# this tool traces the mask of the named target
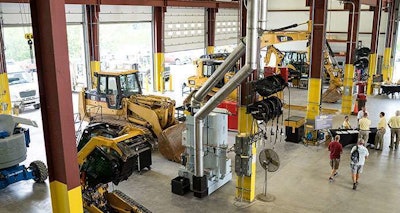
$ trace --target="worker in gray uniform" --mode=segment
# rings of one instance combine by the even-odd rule
[[[391,138],[391,142],[389,148],[393,148],[398,149],[398,147],[400,139],[400,110],[397,110],[395,116],[393,116],[389,119],[388,124],[389,128],[390,126]]]

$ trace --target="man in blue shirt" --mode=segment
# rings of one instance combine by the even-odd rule
[[[359,177],[363,170],[363,167],[365,163],[365,160],[369,155],[368,149],[364,146],[364,140],[360,138],[358,141],[357,145],[355,146],[351,149],[351,153],[355,152],[354,151],[358,150],[359,154],[358,162],[356,163],[355,164],[352,160],[350,163],[350,165],[352,173],[353,186],[353,190],[355,190],[357,189]]]

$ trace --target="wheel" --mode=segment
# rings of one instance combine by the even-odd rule
[[[179,58],[175,59],[175,65],[181,65],[181,62]]]
[[[34,109],[40,109],[40,104],[35,104],[34,107]]]
[[[42,183],[47,179],[48,175],[48,171],[46,165],[41,161],[35,161],[30,164],[29,168],[32,170],[35,182]]]

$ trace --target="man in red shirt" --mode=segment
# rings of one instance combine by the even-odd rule
[[[341,152],[342,154],[342,146],[339,141],[340,140],[340,136],[338,135],[336,135],[333,141],[330,142],[328,146],[328,150],[330,151],[330,164],[332,171],[331,169],[331,174],[329,178],[329,181],[332,182],[335,180],[333,178],[337,176],[338,172],[337,171],[339,167]]]

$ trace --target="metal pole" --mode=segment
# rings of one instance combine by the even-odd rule
[[[265,173],[264,188],[264,195],[267,196],[267,173],[268,165],[267,168],[265,169]]]
[[[261,0],[261,4],[260,9],[261,7],[260,20],[260,27],[262,31],[268,30],[267,29],[267,18],[268,4],[268,0]]]

